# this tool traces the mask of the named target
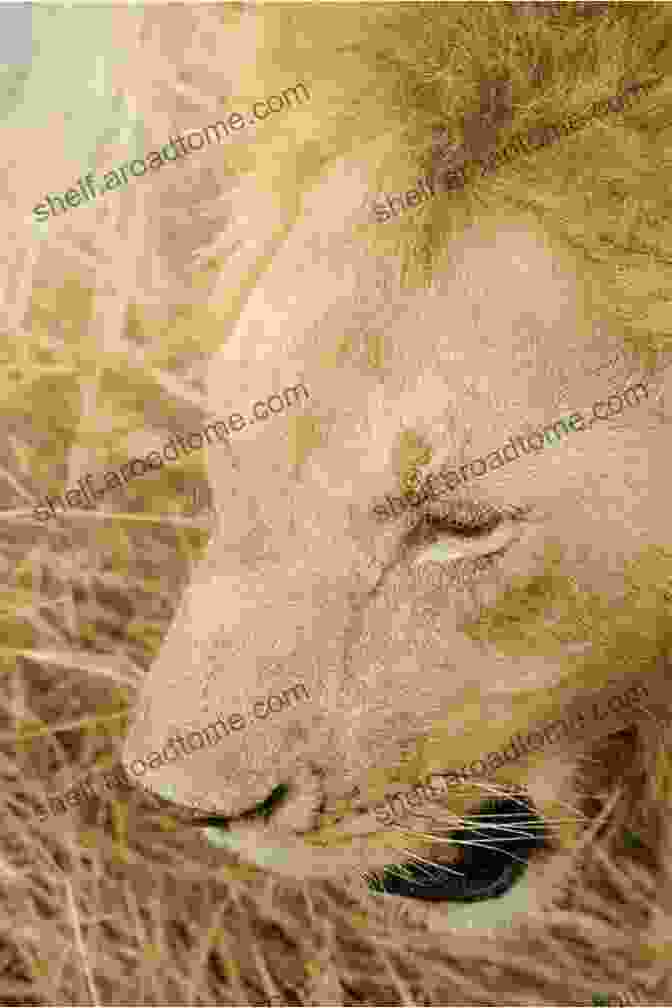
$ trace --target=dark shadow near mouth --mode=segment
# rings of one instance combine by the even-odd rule
[[[429,901],[475,902],[503,895],[524,875],[532,851],[546,845],[547,832],[545,824],[528,799],[492,799],[482,805],[473,817],[467,817],[468,825],[450,834],[450,839],[461,848],[460,860],[444,867],[437,863],[409,862],[385,868],[381,874],[368,877],[369,887],[374,891]]]

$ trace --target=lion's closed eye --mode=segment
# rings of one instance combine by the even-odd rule
[[[516,526],[524,516],[521,509],[495,507],[483,503],[457,498],[445,504],[432,504],[426,507],[402,540],[402,551],[411,556],[424,547],[438,543],[444,543],[453,547],[455,555],[478,553],[485,554],[495,552],[507,543],[514,534]]]

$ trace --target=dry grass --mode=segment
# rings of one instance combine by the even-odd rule
[[[33,796],[41,790],[49,754],[60,747],[52,740],[24,756],[4,759],[6,797],[2,860],[2,1004],[590,1004],[593,993],[645,990],[648,1003],[669,1003],[672,910],[670,831],[647,761],[656,745],[632,731],[612,739],[586,763],[584,786],[592,798],[593,824],[572,864],[563,865],[552,907],[541,917],[522,920],[516,929],[496,934],[435,934],[392,921],[379,910],[375,896],[363,903],[333,885],[289,885],[264,872],[240,866],[208,847],[201,835],[181,828],[135,793],[96,800],[39,824],[31,809]],[[42,683],[42,700],[63,700],[63,693],[56,676]],[[66,774],[75,778],[91,763],[91,753],[104,747],[93,739],[88,758],[80,757]]]
[[[180,166],[145,190],[139,184],[69,217],[67,231],[50,222],[49,240],[38,244],[23,217],[47,185],[62,192],[84,167],[68,162],[55,127],[48,181],[40,172],[30,137],[7,137],[16,165],[6,171],[6,226],[11,254],[4,269],[0,401],[7,436],[0,453],[0,563],[4,577],[0,610],[0,752],[3,810],[0,850],[0,1003],[4,1005],[259,1004],[590,1004],[593,994],[638,989],[659,1005],[672,999],[672,841],[664,738],[624,733],[587,761],[585,791],[593,796],[591,838],[566,867],[548,913],[502,935],[437,934],[380,921],[373,901],[363,904],[331,885],[291,886],[209,847],[201,834],[187,829],[140,791],[108,793],[40,822],[37,804],[117,762],[127,711],[209,536],[206,518],[183,518],[195,486],[208,485],[199,457],[133,483],[125,496],[111,493],[100,513],[68,514],[44,527],[30,516],[40,496],[73,485],[80,476],[150,450],[174,430],[189,430],[202,421],[202,377],[207,358],[219,345],[268,247],[247,248],[233,207],[245,189],[234,173],[252,165],[255,154],[238,151],[243,168],[225,162],[221,153]],[[174,121],[189,126],[203,119],[213,92],[245,94],[244,59],[233,40],[226,69],[214,54],[200,63],[194,52],[211,52],[209,36],[220,24],[238,25],[239,8],[147,8],[142,29],[120,10],[116,28],[130,56],[119,89],[134,98],[156,137],[167,136]],[[374,131],[372,90],[363,105],[326,124],[322,146],[306,137],[292,151],[307,178],[346,141],[363,140]],[[221,311],[202,306],[220,279],[226,264],[230,297]],[[288,146],[281,126],[268,139],[268,172],[272,188],[273,156]],[[379,18],[381,62],[390,36],[380,7],[369,5],[361,20]],[[660,22],[653,18],[641,53],[664,50]],[[249,97],[275,93],[276,83],[259,70]],[[100,153],[101,166],[124,162],[126,151],[109,143]],[[457,110],[479,100],[468,81],[455,100]],[[550,41],[541,28],[528,30],[549,63]],[[515,16],[534,17],[537,5],[511,4]],[[584,31],[578,5],[569,19],[576,38]],[[474,63],[474,78],[493,71],[490,55],[480,68]],[[310,45],[293,71],[291,80],[301,79]],[[412,80],[406,98],[422,91],[420,78]],[[428,123],[438,108],[418,115]]]

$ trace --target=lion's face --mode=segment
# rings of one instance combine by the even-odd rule
[[[495,897],[510,888],[529,857],[531,878],[550,878],[544,858],[575,842],[581,830],[579,759],[592,740],[628,724],[643,695],[631,689],[658,666],[665,631],[657,608],[667,558],[641,559],[650,543],[667,543],[664,431],[653,411],[657,378],[639,406],[625,404],[612,419],[591,423],[591,406],[635,382],[623,369],[588,376],[614,349],[583,316],[579,277],[528,219],[506,219],[490,229],[475,227],[452,245],[444,267],[429,290],[400,291],[393,262],[370,256],[356,229],[367,217],[371,196],[351,166],[341,163],[318,188],[246,304],[234,333],[211,365],[209,392],[213,416],[252,415],[252,404],[303,382],[308,396],[233,435],[231,447],[212,445],[207,461],[220,523],[157,661],[146,679],[123,760],[144,785],[200,812],[236,820],[210,838],[249,859],[292,877],[367,878],[373,887],[439,904]],[[428,472],[441,487],[441,465],[458,483],[428,502],[387,511],[386,499],[423,486]],[[508,439],[529,435],[581,410],[586,427],[527,442],[515,458],[496,456]],[[164,755],[168,741],[208,738],[182,759]],[[605,685],[625,700],[593,708]],[[429,579],[421,572],[440,562],[444,577]],[[274,794],[258,815],[242,815]]]

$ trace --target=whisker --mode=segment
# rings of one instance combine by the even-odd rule
[[[509,813],[486,812],[484,813],[479,813],[472,818],[476,821],[480,821],[490,818],[502,819],[501,820],[508,818],[516,818],[517,821],[520,821],[520,814],[515,812]],[[532,815],[529,821],[539,821],[539,817]],[[461,818],[467,819],[466,816]]]
[[[527,865],[528,859],[519,857],[509,850],[500,848],[491,844],[485,843],[480,843],[476,841],[465,841],[455,840],[454,842],[457,846],[479,848],[492,851],[496,853],[506,854],[507,856],[523,865]]]
[[[476,781],[475,779],[474,783],[483,790],[498,797],[507,798],[513,801],[522,801],[520,794],[511,791],[510,786],[505,785],[501,785],[496,782],[488,781]]]
[[[524,821],[516,820],[510,823],[502,821],[503,817],[499,819],[494,816],[494,821],[489,822],[477,817],[471,817],[465,816],[460,822],[466,826],[481,826],[486,829],[495,827],[500,825],[505,829],[510,829],[519,826],[523,827],[528,826],[539,825],[543,822],[538,816]]]
[[[528,841],[535,841],[542,838],[539,833],[535,834],[510,832],[503,832],[493,835],[492,833],[489,835],[472,827],[469,832],[474,835],[463,841],[465,843],[472,841],[474,845],[480,845],[496,843],[506,843],[513,840],[521,842]]]
[[[440,877],[441,867],[437,865],[433,866],[439,870],[431,872],[427,866],[417,863],[414,859],[413,863],[416,871],[425,875],[430,884],[435,882]],[[422,884],[422,879],[415,878],[412,880],[416,883]]]
[[[498,832],[502,835],[498,838],[504,840],[512,838],[525,839],[535,839],[540,835],[541,829],[535,833],[520,830],[513,826],[507,829],[506,825],[494,823],[482,828],[478,822],[466,822],[465,827],[486,839],[497,839],[491,835]]]
[[[521,864],[526,864],[527,860],[522,860],[508,850],[497,847],[491,842],[479,842],[475,840],[461,840],[455,837],[447,838],[434,838],[430,835],[419,833],[412,834],[419,839],[431,840],[435,843],[444,843],[448,845],[460,847],[478,847],[496,852],[505,854],[520,861]]]
[[[485,839],[493,840],[497,839],[504,840],[513,838],[520,839],[537,839],[542,831],[541,828],[534,833],[522,831],[515,826],[506,827],[508,825],[499,823],[483,824],[467,821],[465,824],[465,828],[473,832],[478,836],[480,835]],[[500,831],[502,835],[498,837],[493,837],[491,833]]]
[[[450,874],[464,879],[464,873],[451,867],[419,857],[413,852],[409,851],[405,851],[410,861],[413,862],[417,871],[422,872],[427,876],[427,882],[417,878],[412,878],[413,883],[418,886],[435,884],[437,881],[441,881],[442,876]],[[437,869],[431,872],[431,868]]]
[[[453,843],[451,837],[438,835],[415,830],[408,830],[407,833],[415,839],[427,840],[437,844],[440,843],[448,845]]]
[[[540,827],[536,835],[541,831],[542,820],[537,820],[526,823],[509,824],[505,823],[482,823],[477,820],[463,819],[454,829],[470,828],[468,829],[494,830],[501,826],[502,831],[513,832],[516,826],[524,827],[536,825]],[[543,819],[543,827],[553,828],[581,821],[575,818],[570,817],[566,818]],[[400,831],[416,837],[432,835],[427,829],[411,828],[410,827]],[[447,833],[436,833],[436,840],[449,838]],[[521,831],[521,836],[525,835]]]
[[[415,852],[407,851],[410,860],[416,861],[422,865],[426,865],[438,868],[442,873],[445,872],[462,876],[464,874],[448,865],[444,865],[439,863],[422,857]]]

